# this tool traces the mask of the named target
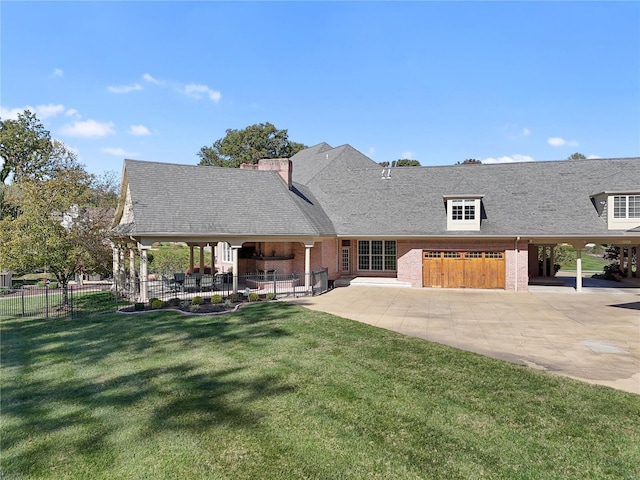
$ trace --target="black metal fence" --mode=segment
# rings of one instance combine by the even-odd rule
[[[155,279],[125,285],[121,290],[129,298],[139,298],[141,289],[146,289],[147,298],[155,298],[166,301],[172,298],[189,298],[195,296],[206,296],[219,295],[224,298],[234,293],[234,285],[238,292],[245,294],[256,293],[261,296],[270,294],[274,297],[301,296],[315,295],[326,291],[328,287],[327,269],[310,272],[308,283],[304,274],[282,274],[274,272],[261,272],[236,275],[227,274],[205,275],[195,274],[191,275],[175,274],[170,277],[162,276]]]
[[[111,283],[101,283],[99,284],[69,285],[65,288],[57,286],[53,288],[46,286],[24,286],[18,289],[11,289],[3,288],[0,292],[0,317],[34,317],[57,318],[80,315],[90,315],[113,312],[117,310],[123,301],[118,292]]]
[[[48,286],[24,286],[18,289],[0,289],[0,317],[35,317],[56,318],[83,315],[91,315],[114,312],[124,305],[139,301],[142,297],[141,292],[146,289],[146,300],[156,298],[165,301],[175,298],[188,299],[197,296],[208,296],[219,295],[224,299],[234,293],[234,285],[238,292],[248,296],[252,293],[273,298],[316,295],[328,290],[328,276],[326,268],[310,272],[308,282],[304,274],[279,274],[275,272],[262,272],[233,276],[229,274],[190,276],[177,274],[171,278],[165,277],[139,282],[86,284],[52,288]]]

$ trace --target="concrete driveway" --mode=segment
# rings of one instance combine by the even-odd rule
[[[640,394],[640,288],[586,288],[580,294],[567,287],[532,287],[528,293],[498,290],[440,289],[423,289],[376,285],[353,285],[334,289],[320,296],[295,299],[292,303],[416,337],[592,383]]]

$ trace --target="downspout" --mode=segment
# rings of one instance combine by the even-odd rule
[[[518,291],[518,241],[519,241],[521,237],[517,235],[515,242],[514,248],[515,252],[515,291]]]

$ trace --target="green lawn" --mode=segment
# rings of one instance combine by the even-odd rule
[[[235,315],[199,317],[184,316],[174,312],[156,312],[139,315],[110,314],[64,320],[14,319],[2,321],[1,434],[1,479],[368,479],[636,479],[640,477],[640,396],[582,383],[401,335],[285,303],[249,305]]]
[[[582,271],[591,271],[602,272],[604,267],[610,263],[610,262],[602,257],[602,255],[592,255],[586,252],[582,252],[581,258],[582,262]],[[571,261],[565,265],[563,265],[562,270],[569,271],[576,271],[577,267],[576,265],[575,254]]]

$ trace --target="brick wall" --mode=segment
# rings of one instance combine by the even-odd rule
[[[526,290],[528,283],[528,254],[526,242],[519,242],[517,256],[514,250],[515,242],[500,240],[474,241],[450,239],[434,240],[398,241],[397,245],[398,251],[398,272],[397,277],[399,281],[410,282],[413,287],[422,287],[422,250],[463,251],[477,250],[488,251],[505,251],[505,290],[516,290],[516,277],[517,279],[517,290]],[[516,263],[517,264],[517,278],[516,276]]]

